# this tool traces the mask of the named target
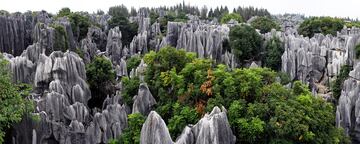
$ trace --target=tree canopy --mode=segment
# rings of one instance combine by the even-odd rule
[[[257,17],[256,19],[251,22],[251,26],[255,28],[256,29],[260,30],[260,33],[267,33],[271,31],[271,29],[273,29],[280,30],[280,26],[275,21],[268,17]]]
[[[256,30],[250,26],[243,24],[231,28],[229,36],[230,38],[230,46],[232,50],[232,51],[238,60],[243,63],[244,61],[249,60],[254,60],[258,59],[258,57],[261,51],[263,42],[262,38]]]
[[[4,141],[5,132],[14,124],[18,122],[22,119],[25,114],[30,113],[33,107],[33,103],[25,98],[29,96],[30,88],[29,86],[22,84],[17,84],[10,82],[12,81],[8,66],[9,63],[4,59],[1,53],[0,54],[0,143],[3,143]]]
[[[299,34],[309,37],[313,37],[315,33],[321,33],[326,35],[329,34],[336,36],[338,30],[339,32],[343,27],[345,23],[344,21],[338,18],[326,17],[315,17],[307,19],[303,22],[302,22],[298,30]]]
[[[231,13],[229,14],[225,14],[221,19],[221,23],[223,24],[228,22],[232,19],[240,23],[244,21],[243,20],[241,16],[241,15],[235,13]]]
[[[95,57],[95,58],[91,63],[86,66],[86,69],[87,81],[90,87],[92,93],[92,97],[89,101],[89,107],[98,107],[98,108],[102,106],[102,103],[98,103],[104,101],[107,95],[111,93],[112,91],[112,85],[115,79],[115,71],[113,70],[111,61],[106,58],[102,56],[98,56],[100,57]]]

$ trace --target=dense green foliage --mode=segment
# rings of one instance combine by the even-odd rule
[[[273,29],[280,30],[280,26],[275,21],[268,17],[257,17],[256,19],[251,22],[251,26],[255,28],[256,29],[260,30],[260,33],[264,33],[263,34],[271,31],[271,29]]]
[[[299,34],[309,37],[313,37],[315,33],[330,34],[335,36],[337,33],[337,31],[339,31],[343,28],[344,24],[345,24],[343,20],[337,18],[327,17],[315,17],[307,19],[303,22],[302,22],[298,30]]]
[[[118,6],[114,6],[109,8],[108,14],[114,17],[127,17],[129,16],[129,12],[126,6],[124,5],[120,5]]]
[[[138,77],[132,78],[131,79],[128,77],[123,77],[121,80],[123,84],[123,90],[121,91],[122,93],[122,97],[124,101],[127,105],[132,106],[133,102],[133,97],[138,94],[138,90],[140,83],[140,81]]]
[[[341,67],[340,72],[337,76],[337,77],[331,86],[332,92],[333,97],[337,100],[338,100],[341,94],[341,93],[343,86],[343,82],[349,77],[349,73],[352,69],[352,67],[348,65],[344,65],[342,66]]]
[[[65,52],[65,51],[70,48],[69,47],[68,37],[64,27],[61,25],[55,25],[51,26],[55,29],[55,35],[54,50],[57,51],[61,51]]]
[[[281,41],[278,37],[274,37],[265,43],[265,52],[263,57],[263,61],[262,61],[264,66],[272,69],[278,71],[281,69],[281,61],[282,63],[281,57],[284,51],[284,47],[282,42]]]
[[[196,109],[192,108],[191,108],[188,106],[181,106],[181,104],[177,103],[176,102],[173,106],[173,111],[174,111],[173,115],[175,115],[169,120],[168,127],[169,131],[172,136],[172,139],[176,139],[181,133],[185,127],[186,126],[189,124],[195,124],[199,119],[199,117],[196,111]]]
[[[136,144],[140,143],[140,134],[142,127],[142,125],[145,121],[145,117],[139,113],[136,113],[128,115],[128,128],[126,128],[120,138],[119,143],[122,144]]]
[[[249,6],[251,7],[240,7],[239,5],[239,7],[233,10],[233,12],[238,13],[242,16],[242,18],[246,21],[253,17],[254,16],[261,16],[259,17],[264,16],[269,17],[271,16],[269,12],[268,13],[267,9],[260,8],[256,8]]]
[[[140,143],[140,135],[142,127],[142,125],[145,121],[146,118],[142,115],[139,113],[128,114],[128,126],[127,128],[123,130],[123,132],[119,138],[117,139],[110,139],[108,143],[111,144],[136,144]]]
[[[246,61],[247,60],[251,60],[249,61],[255,60],[258,58],[261,51],[263,41],[261,37],[255,29],[250,26],[246,25],[242,25],[236,26],[231,28],[229,36],[230,38],[230,45],[232,49],[232,51],[238,60],[242,63]]]
[[[127,69],[129,72],[133,69],[136,69],[139,65],[141,61],[141,57],[138,55],[134,55],[136,56],[133,56],[130,58],[126,60],[127,68]]]
[[[76,40],[78,41],[81,40],[86,37],[88,30],[88,29],[91,25],[92,24],[89,17],[87,16],[85,16],[79,12],[70,12],[72,11],[68,8],[62,8],[58,13],[56,17],[66,17],[70,20],[72,31]]]
[[[92,95],[92,97],[89,101],[89,107],[96,107],[100,108],[103,104],[98,102],[102,102],[105,99],[108,94],[111,94],[113,81],[115,80],[115,71],[113,70],[111,62],[106,58],[102,56],[98,57],[96,57],[91,63],[86,66],[86,72],[88,84],[89,84]]]
[[[24,114],[30,113],[33,107],[32,106],[32,102],[26,99],[27,96],[29,96],[30,88],[29,86],[21,84],[15,84],[10,81],[12,81],[10,73],[8,67],[8,63],[3,57],[1,53],[0,54],[0,143],[4,143],[4,139],[5,133],[12,125],[18,122],[23,118]]]
[[[240,23],[244,21],[243,20],[241,16],[242,15],[240,15],[236,13],[232,13],[228,14],[225,14],[221,19],[221,23],[224,24],[228,22],[232,19]]]
[[[357,59],[359,59],[360,57],[360,44],[358,44],[355,48],[355,54]]]
[[[122,41],[124,45],[129,45],[131,42],[134,36],[137,35],[138,27],[139,26],[135,23],[131,23],[127,18],[128,17],[120,16],[113,16],[108,23],[109,24],[109,28],[119,27],[120,30],[122,34]]]

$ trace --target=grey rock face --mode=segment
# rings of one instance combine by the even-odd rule
[[[177,22],[168,22],[168,28],[166,37],[162,40],[158,47],[161,48],[168,45],[176,47],[178,49],[184,49],[190,52],[194,52],[201,58],[210,58],[217,61],[221,62],[225,62],[224,56],[226,51],[223,47],[223,42],[228,39],[229,32],[230,30],[228,26],[213,25],[205,24],[203,23],[199,24],[195,22],[189,22],[185,24]]]
[[[321,86],[330,86],[329,82],[334,80],[336,76],[340,71],[340,67],[345,64],[352,65],[354,58],[354,49],[356,45],[360,39],[360,33],[356,33],[357,29],[353,29],[348,33],[341,34],[336,37],[329,35],[325,36],[321,34],[315,35],[312,39],[306,38],[292,34],[283,34],[282,38],[285,44],[285,51],[282,56],[282,71],[288,73],[293,81],[296,79],[309,84],[313,87],[313,91],[324,94],[328,92],[328,90],[321,90]]]
[[[25,50],[27,46],[31,44],[31,31],[26,31],[28,30],[26,25],[28,20],[23,17],[19,16],[20,17],[12,16],[0,16],[0,52],[4,52],[12,54],[17,56],[21,54],[23,50]]]
[[[111,60],[114,65],[119,64],[120,64],[120,60],[122,56],[122,44],[121,40],[122,36],[119,27],[116,27],[110,30],[109,31],[107,41],[106,50],[106,54]]]
[[[177,139],[175,143],[177,144],[220,144],[224,143],[229,144],[235,144],[236,138],[232,132],[227,118],[225,109],[221,110],[217,107],[214,107],[212,112],[210,114],[206,114],[198,123],[193,126],[186,126],[181,135]],[[140,139],[141,143],[155,144],[160,143],[165,143],[167,144],[174,143],[171,139],[170,135],[166,126],[166,125],[162,119],[155,111],[151,111],[142,127]]]
[[[138,94],[138,95],[133,98],[134,102],[133,106],[132,113],[141,113],[142,115],[146,115],[150,112],[152,107],[156,104],[156,101],[152,95],[146,83],[141,83],[139,87]]]
[[[148,35],[146,31],[141,33],[140,33],[136,36],[135,36],[130,44],[130,55],[134,55],[140,53],[147,53],[148,51],[147,35]]]
[[[360,117],[359,113],[360,107],[360,101],[359,97],[360,89],[359,81],[358,77],[360,72],[360,63],[358,63],[355,67],[353,71],[351,71],[349,75],[350,77],[346,80],[344,81],[342,90],[341,95],[339,99],[339,103],[336,110],[336,123],[339,128],[340,126],[344,128],[347,135],[351,135],[354,142],[360,142],[360,123],[359,119]]]
[[[75,50],[76,46],[76,43],[72,29],[70,21],[66,18],[68,17],[61,17],[63,18],[58,18],[56,22],[55,20],[55,24],[58,24],[64,27],[67,37],[67,39],[69,46],[70,50]]]
[[[161,117],[161,116],[156,113],[155,111],[151,111],[142,127],[141,132],[140,140],[140,144],[171,144],[173,143],[172,140],[165,123]]]
[[[196,140],[196,144],[211,144],[209,143],[216,144],[226,143],[229,144],[234,144],[236,140],[236,138],[233,134],[227,119],[226,113],[226,109],[221,110],[217,107],[214,107],[211,113],[210,114],[206,114],[197,124],[193,126],[192,130]]]

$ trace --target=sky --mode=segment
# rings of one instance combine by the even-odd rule
[[[307,16],[326,16],[341,17],[360,18],[360,0],[184,0],[187,5],[188,4],[201,7],[205,5],[209,8],[218,6],[225,5],[231,10],[235,7],[240,6],[251,6],[268,9],[271,14],[279,14],[290,13],[303,14]],[[73,11],[82,11],[95,12],[99,9],[107,12],[108,8],[112,6],[124,4],[129,8],[132,7],[138,8],[143,7],[171,6],[182,2],[183,0],[0,0],[0,9],[9,11],[10,12],[15,12],[17,11],[24,12],[28,10],[34,11],[45,10],[54,14],[60,9],[64,7],[69,7]]]

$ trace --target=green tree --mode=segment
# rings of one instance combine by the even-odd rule
[[[71,13],[71,12],[70,8],[66,7],[64,8],[63,8],[60,10],[59,11],[57,15],[59,17],[69,16]]]
[[[360,44],[359,44],[355,47],[355,51],[356,57],[358,60],[360,57]]]
[[[349,74],[352,69],[352,67],[348,65],[345,65],[341,66],[340,72],[334,82],[331,86],[332,92],[333,97],[337,100],[338,100],[341,94],[341,92],[343,88],[343,83],[349,76]]]
[[[260,30],[260,33],[267,33],[271,31],[271,29],[273,29],[280,30],[280,26],[275,21],[268,17],[257,17],[256,19],[251,22],[251,26],[255,28],[256,29]]]
[[[113,70],[111,62],[106,58],[102,56],[98,57],[95,57],[95,58],[91,63],[86,66],[86,70],[87,80],[90,86],[90,89],[92,93],[92,97],[89,101],[89,107],[101,107],[103,102],[107,95],[112,93],[113,91],[113,83],[115,79],[115,71]]]
[[[281,64],[282,62],[281,57],[284,51],[283,43],[281,41],[278,37],[274,37],[265,43],[265,53],[263,57],[263,64],[264,66],[272,69],[278,71],[281,69]]]
[[[229,36],[230,38],[230,45],[232,49],[232,51],[240,62],[243,63],[247,61],[257,60],[261,51],[262,45],[262,39],[261,37],[255,29],[250,26],[246,25],[242,25],[236,26],[231,28]]]
[[[87,35],[88,29],[91,25],[92,24],[89,17],[84,15],[80,12],[70,12],[72,11],[68,8],[62,8],[58,13],[56,17],[56,18],[61,17],[68,17],[71,24],[72,31],[76,40],[78,41],[84,39]]]
[[[337,18],[327,17],[314,17],[312,18],[307,19],[303,22],[302,22],[298,30],[299,34],[309,37],[313,37],[315,33],[330,34],[334,36],[337,34],[337,31],[340,31],[343,27],[345,24],[343,20]]]
[[[188,106],[182,106],[181,104],[177,103],[176,102],[173,106],[173,112],[174,116],[170,119],[168,125],[169,131],[172,136],[173,139],[175,139],[179,136],[186,125],[191,124],[195,124],[199,119],[199,117],[195,109],[191,108]]]
[[[55,29],[55,35],[54,50],[57,51],[62,51],[64,52],[69,49],[69,46],[68,37],[64,27],[61,25],[55,25],[51,26]]]
[[[121,80],[123,84],[123,88],[121,92],[122,93],[122,97],[124,101],[128,106],[132,106],[133,104],[133,97],[138,94],[139,84],[140,86],[140,81],[138,77],[131,78],[131,79],[128,77],[123,77]]]
[[[70,20],[72,28],[72,30],[77,41],[84,39],[87,35],[88,29],[91,25],[91,22],[89,17],[87,16],[85,16],[78,12],[75,12],[68,16],[68,17]]]
[[[123,17],[127,18],[129,16],[129,12],[126,6],[122,4],[123,5],[114,6],[109,8],[108,14],[114,17]]]
[[[124,144],[136,144],[140,143],[140,135],[143,123],[144,123],[146,118],[142,115],[139,113],[136,113],[128,115],[128,128],[126,128],[120,137],[119,142],[117,143]]]
[[[141,57],[138,55],[134,55],[136,56],[133,56],[130,58],[126,60],[127,66],[127,70],[130,71],[134,68],[135,69],[138,67],[141,61]]]
[[[119,27],[120,30],[122,34],[122,41],[124,44],[125,45],[129,45],[131,42],[134,36],[137,35],[138,25],[135,23],[130,23],[130,21],[126,18],[128,17],[120,16],[115,16],[111,18],[108,23],[109,24],[109,28]]]
[[[244,21],[243,20],[241,16],[241,15],[234,13],[229,13],[231,14],[226,14],[222,17],[220,22],[223,24],[227,23],[228,22],[232,19],[240,23]]]
[[[21,121],[21,120],[25,114],[30,113],[33,107],[32,102],[26,99],[28,98],[25,97],[29,96],[30,88],[29,86],[21,84],[17,84],[10,82],[12,81],[10,71],[9,73],[8,64],[9,64],[3,57],[1,53],[0,54],[0,143],[4,143],[4,140],[5,132],[14,124]]]

